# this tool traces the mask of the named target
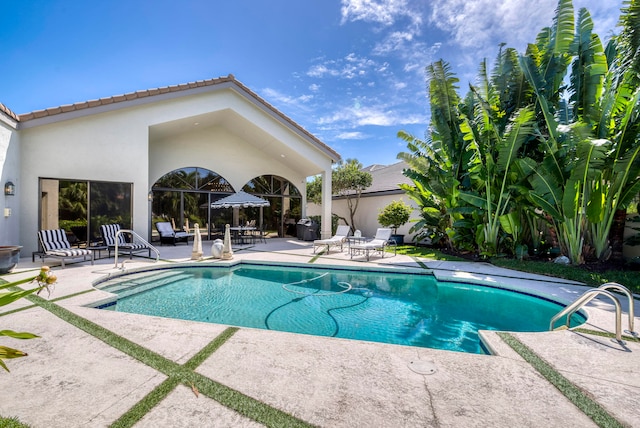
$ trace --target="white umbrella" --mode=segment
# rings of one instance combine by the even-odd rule
[[[214,209],[225,208],[236,208],[259,207],[266,207],[270,206],[270,202],[257,196],[241,191],[240,191],[212,203],[210,207]]]
[[[225,231],[224,235],[222,255],[222,259],[227,260],[229,260],[233,258],[233,251],[231,246],[230,225],[226,223],[225,227]]]
[[[194,240],[191,258],[193,260],[200,260],[203,256],[201,236],[198,223],[194,223]]]

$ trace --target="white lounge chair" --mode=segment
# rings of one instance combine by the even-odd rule
[[[78,248],[72,248],[67,238],[65,230],[61,229],[56,229],[54,230],[40,230],[38,233],[38,237],[44,253],[42,259],[49,257],[60,259],[62,267],[65,268],[65,259],[76,259],[82,257],[86,261],[88,256],[90,257],[92,266],[94,263],[94,255],[91,250]]]
[[[358,244],[352,244],[350,247],[350,256],[352,260],[355,255],[360,255],[364,254],[366,256],[366,260],[369,261],[371,253],[379,253],[383,259],[388,246],[393,246],[394,250],[394,256],[396,253],[396,242],[391,240],[390,240],[392,233],[392,229],[388,228],[378,228],[375,237],[371,240],[367,242]]]
[[[326,239],[314,240],[313,245],[313,252],[315,253],[318,247],[322,247],[326,246],[327,250],[327,255],[330,251],[330,248],[339,246],[341,252],[343,249],[343,245],[346,239],[350,233],[350,226],[346,225],[338,225],[335,235],[330,238]]]

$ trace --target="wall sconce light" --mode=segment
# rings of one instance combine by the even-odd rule
[[[7,181],[4,186],[4,194],[7,195],[15,195],[15,185],[13,182],[9,181]]]
[[[153,191],[149,191],[148,194],[148,200],[149,202],[153,201]]]
[[[12,211],[11,208],[4,208],[4,217],[10,217],[12,215]]]

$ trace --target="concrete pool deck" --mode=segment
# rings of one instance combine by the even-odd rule
[[[483,332],[484,339],[496,355],[480,355],[241,328],[192,371],[312,425],[327,427],[506,427],[598,426],[494,332]],[[33,427],[108,427],[167,379],[167,375],[57,317],[47,309],[22,299],[0,309],[1,328],[38,334],[41,338],[21,341],[5,338],[0,343],[28,352],[28,357],[5,361],[12,372],[0,374],[3,395],[0,401],[0,416],[17,418]],[[511,334],[626,426],[640,426],[640,343],[627,340],[624,346],[606,337],[566,330],[552,332]],[[182,366],[225,330],[226,326],[104,311],[85,307],[106,297],[103,291],[92,291],[92,282],[115,271],[113,258],[74,264],[61,269],[57,260],[46,260],[59,278],[48,300],[56,299],[55,304]],[[403,256],[350,260],[347,253],[334,252],[314,258],[310,242],[287,239],[269,239],[267,243],[248,248],[234,247],[234,260],[310,263],[336,266],[414,268],[427,267],[440,279],[489,282],[521,290],[529,289],[570,303],[587,288],[575,283],[505,270],[485,263],[445,262]],[[252,427],[264,426],[181,383],[136,423],[136,427]],[[586,330],[614,332],[614,308],[608,301],[599,299],[586,307],[589,317]],[[191,246],[160,246],[162,263],[190,262]],[[41,263],[23,257],[14,273],[1,277],[9,282],[34,276]],[[129,269],[152,267],[150,261],[136,258],[124,265]],[[627,302],[621,297],[623,329],[628,329]],[[203,243],[205,256],[210,253],[210,242]],[[635,311],[640,314],[640,306],[636,299]],[[635,318],[636,332],[640,318]]]

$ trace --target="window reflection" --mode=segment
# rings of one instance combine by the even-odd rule
[[[67,233],[69,241],[72,245],[84,246],[89,242],[94,242],[101,239],[99,229],[102,224],[118,223],[123,228],[128,229],[132,227],[132,183],[105,182],[53,179],[40,179],[41,196],[40,203],[40,229],[64,229]]]

